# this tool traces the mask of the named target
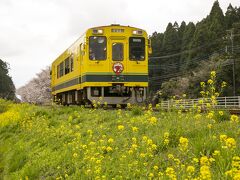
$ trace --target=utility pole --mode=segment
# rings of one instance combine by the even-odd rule
[[[230,32],[231,47],[231,54],[233,61],[232,71],[233,75],[232,73],[233,79],[233,96],[237,95],[236,94],[236,88],[235,73],[235,60],[234,55],[234,51],[233,47],[234,49],[233,45],[234,47],[234,43],[233,39],[234,41],[233,37],[234,39],[233,29],[229,30],[226,30]]]

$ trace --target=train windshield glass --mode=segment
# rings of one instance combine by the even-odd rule
[[[91,36],[89,39],[89,59],[92,60],[106,60],[107,49],[106,44],[106,37],[104,36]]]
[[[112,46],[112,60],[115,61],[122,61],[123,59],[123,53],[124,55],[123,50],[123,43],[113,43]]]
[[[131,60],[140,61],[145,59],[145,38],[141,37],[130,37],[129,40],[129,59]]]

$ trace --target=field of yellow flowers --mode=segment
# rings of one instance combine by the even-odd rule
[[[25,104],[15,104],[11,102],[0,100],[0,179],[124,179],[240,179],[240,126],[239,117],[224,111],[209,111],[204,114],[190,109],[187,113],[180,110],[173,110],[168,112],[160,110],[156,112],[152,111],[151,107],[143,109],[142,107],[130,107],[126,110],[117,109],[111,110],[85,108],[77,106],[65,107],[58,106],[42,107]]]

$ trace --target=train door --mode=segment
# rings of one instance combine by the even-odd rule
[[[126,65],[126,61],[127,57],[126,56],[127,48],[126,41],[123,39],[111,39],[110,44],[110,59],[109,72],[113,72],[114,74],[115,75],[121,77],[124,72],[125,74],[127,69]],[[118,79],[117,77],[116,81],[123,81],[123,79]]]

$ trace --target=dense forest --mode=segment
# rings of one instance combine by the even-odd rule
[[[15,94],[15,87],[13,83],[12,79],[9,75],[9,65],[7,63],[0,59],[0,98],[8,99],[10,100],[14,100],[16,99]]]
[[[206,80],[210,70],[217,70],[217,79],[227,81],[228,85],[224,92],[224,95],[239,95],[240,93],[240,40],[240,7],[233,7],[230,3],[224,15],[218,1],[215,1],[208,16],[195,24],[192,21],[187,24],[183,21],[180,25],[176,22],[168,24],[164,33],[154,32],[151,37],[153,52],[149,60],[150,86],[151,91],[154,92],[161,90],[164,97],[166,98],[173,95],[180,95],[186,92],[191,97],[198,97],[199,87],[200,81]],[[236,83],[235,93],[233,86],[234,82]],[[235,75],[235,81],[233,80]]]

